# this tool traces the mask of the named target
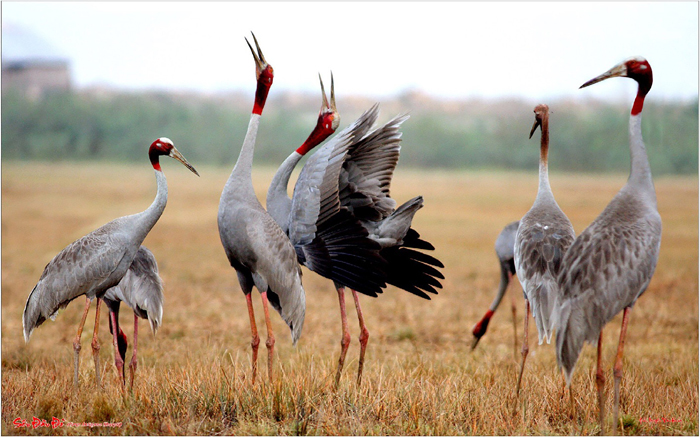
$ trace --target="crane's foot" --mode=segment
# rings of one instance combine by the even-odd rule
[[[363,368],[365,356],[366,347],[368,342],[369,336],[369,332],[365,327],[361,333],[359,337],[360,347],[360,354],[358,366],[357,386],[359,387],[361,384]]]

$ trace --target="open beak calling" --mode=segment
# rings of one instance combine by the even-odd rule
[[[253,32],[251,32],[257,49],[257,54],[247,39],[248,38],[244,38],[250,49],[253,56],[255,60],[256,66],[256,76],[259,76],[263,70],[267,67],[268,63],[266,61],[255,36]]]

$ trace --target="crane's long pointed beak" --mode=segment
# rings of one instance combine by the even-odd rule
[[[613,67],[609,70],[602,74],[592,79],[581,85],[579,89],[586,87],[610,78],[615,77],[623,77],[627,76],[627,67],[625,63],[621,63]]]
[[[328,108],[330,108],[326,94],[324,86],[320,73],[319,74],[319,79],[322,92],[322,110]]]
[[[251,31],[257,50],[257,54],[247,39],[248,38],[244,38],[250,49],[255,61],[256,65],[256,75],[259,76],[260,74],[268,65],[260,48],[255,36]]]
[[[541,120],[538,118],[537,117],[532,127],[529,137],[529,139],[531,139],[533,135],[537,128],[537,127],[541,126]]]
[[[331,72],[331,79],[330,104],[331,109],[335,112],[337,112],[335,96],[334,91],[334,80],[332,70]]]
[[[174,146],[170,151],[169,155],[170,157],[175,159],[179,161],[187,168],[191,171],[198,176],[200,176],[198,172],[196,170],[185,158]]]
[[[471,347],[470,351],[473,351],[475,349],[479,342],[481,337],[474,336],[474,337],[472,340]]]

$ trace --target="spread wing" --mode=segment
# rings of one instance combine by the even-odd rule
[[[385,285],[385,276],[383,271],[386,263],[378,254],[379,245],[368,238],[368,232],[348,210],[340,205],[338,186],[340,173],[348,151],[357,135],[363,133],[366,120],[371,113],[365,113],[362,117],[335,137],[310,157],[304,166],[295,186],[289,225],[289,237],[296,249],[300,262],[313,271],[342,285],[371,296],[377,296]]]
[[[367,133],[357,139],[349,150],[349,156],[344,163],[340,179],[339,189],[341,205],[346,206],[359,220],[377,221],[385,218],[391,214],[396,207],[396,203],[390,196],[390,185],[392,176],[399,158],[401,134],[398,128],[409,116],[400,116],[393,119],[381,127],[369,132],[369,129],[376,119],[378,109],[376,105],[367,112],[372,116],[367,118],[365,122]]]

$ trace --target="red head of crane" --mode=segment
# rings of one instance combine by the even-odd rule
[[[655,270],[660,248],[662,223],[658,211],[654,186],[641,129],[641,115],[645,98],[653,82],[652,69],[647,59],[634,57],[621,62],[602,74],[583,84],[581,88],[615,77],[629,77],[637,82],[638,90],[633,104],[629,123],[630,173],[627,182],[597,218],[575,240],[562,261],[565,266],[558,278],[562,294],[557,316],[557,362],[564,370],[568,386],[584,341],[598,344],[598,353],[596,379],[598,392],[600,427],[604,430],[604,390],[605,378],[601,365],[602,329],[618,312],[623,311],[623,318],[614,370],[614,393],[613,414],[614,424],[618,426],[619,389],[622,372],[622,354],[630,309],[647,288]]]
[[[74,384],[78,386],[80,339],[91,301],[97,297],[95,324],[92,346],[96,369],[96,379],[99,385],[99,350],[98,335],[100,300],[108,290],[119,283],[128,271],[143,241],[162,214],[166,206],[168,193],[167,183],[159,162],[160,156],[168,156],[179,161],[195,174],[199,175],[168,138],[163,137],[154,141],[149,148],[148,155],[155,172],[157,187],[156,197],[150,207],[143,212],[115,219],[67,246],[49,262],[27,300],[23,314],[23,324],[25,341],[29,341],[32,331],[48,318],[54,319],[59,309],[64,308],[74,299],[82,295],[87,296],[83,313],[74,342]]]

